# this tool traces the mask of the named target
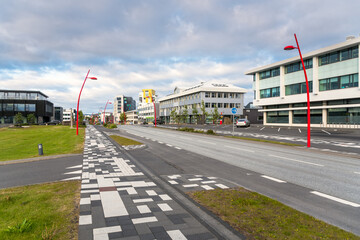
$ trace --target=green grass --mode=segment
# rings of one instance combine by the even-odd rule
[[[273,140],[260,139],[244,137],[232,136],[224,136],[226,137],[238,139],[245,140],[260,142],[262,142],[276,144],[290,146],[303,146],[303,145],[291,143],[284,142],[272,141]]]
[[[256,193],[241,188],[237,189],[230,189],[226,190],[218,189],[210,191],[202,191],[188,193],[192,198],[199,203],[210,210],[232,226],[232,227],[251,239],[324,239],[360,239],[360,237],[314,218],[291,208],[281,203]]]
[[[43,147],[44,156],[51,155],[75,153],[82,153],[84,140],[84,128],[79,128],[79,136],[76,135],[76,128],[72,129],[68,126],[32,126],[28,128],[0,128],[0,161],[20,159],[27,158],[38,157],[38,144],[42,143]]]
[[[4,189],[0,190],[0,239],[14,239],[19,240],[38,239],[77,239],[78,219],[79,214],[78,210],[80,195],[80,181],[68,181],[66,182],[60,182],[43,184]],[[54,235],[54,238],[49,237]]]
[[[143,143],[130,139],[126,138],[116,135],[111,135],[109,136],[119,144],[123,146],[130,145],[142,145]]]

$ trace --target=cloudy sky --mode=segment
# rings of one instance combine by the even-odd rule
[[[283,46],[295,44],[293,33],[296,33],[303,53],[345,41],[346,36],[352,35],[359,36],[360,28],[360,0],[274,0],[270,1],[260,0],[101,0],[33,0],[0,0],[0,89],[19,90],[39,90],[46,94],[54,104],[65,108],[76,107],[77,98],[86,73],[90,68],[90,76],[98,77],[98,81],[87,81],[82,94],[80,108],[87,113],[96,112],[115,96],[121,94],[137,98],[139,92],[146,87],[155,89],[159,97],[170,94],[176,86],[189,87],[204,81],[216,80],[248,89],[244,104],[252,100],[252,77],[243,75],[245,71],[256,67],[296,56],[297,51],[287,52],[283,51]]]

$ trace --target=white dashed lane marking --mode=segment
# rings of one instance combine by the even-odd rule
[[[316,195],[319,196],[335,201],[340,203],[354,207],[360,207],[360,204],[355,203],[339,198],[332,196],[322,193],[316,191],[312,191],[311,193]]]
[[[306,164],[313,165],[321,167],[324,167],[324,165],[313,163],[305,161],[293,159],[285,157],[278,156],[269,154],[268,156],[282,159],[290,161],[292,161]]]
[[[276,178],[275,178],[264,175],[260,176],[262,177],[273,181],[280,183],[285,183],[287,182]]]
[[[252,150],[245,149],[238,147],[234,147],[226,145],[223,147],[225,147],[229,148],[243,151],[247,152],[251,152],[253,153],[256,151]]]

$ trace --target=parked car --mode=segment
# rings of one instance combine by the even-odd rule
[[[165,123],[163,119],[157,119],[156,122],[156,124],[160,125]],[[153,124],[155,124],[155,121],[153,121]]]
[[[249,127],[250,125],[250,121],[246,119],[237,119],[236,124],[236,126],[237,128],[242,127]]]
[[[45,124],[48,125],[57,125],[61,123],[62,122],[58,120],[55,120],[51,121]]]

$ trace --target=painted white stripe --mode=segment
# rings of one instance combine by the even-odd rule
[[[216,186],[223,189],[227,189],[230,187],[225,186],[227,185],[219,184],[215,184],[215,186]]]
[[[250,152],[254,153],[256,151],[252,150],[246,149],[239,147],[241,146],[236,147],[232,147],[232,146],[225,145],[225,147],[238,150],[248,152]]]
[[[264,175],[260,176],[262,177],[279,183],[287,183],[285,181],[271,177]]]
[[[81,176],[77,176],[75,177],[63,179],[60,181],[67,181],[76,180],[80,180],[81,178]]]
[[[208,179],[215,180],[213,179],[217,179],[217,177],[208,177]]]
[[[190,179],[187,180],[191,181],[200,181],[204,179],[201,178],[194,178]]]
[[[166,203],[160,203],[162,204],[157,204],[162,211],[172,211],[173,209]]]
[[[279,132],[281,128],[279,128],[278,131]]]
[[[324,132],[328,134],[329,135],[331,135],[331,133],[324,130],[321,130]]]
[[[216,181],[212,180],[210,181],[203,181],[200,183],[205,184],[216,183]]]
[[[360,172],[353,172],[356,174],[360,174]]]
[[[355,203],[345,200],[335,197],[322,193],[316,191],[312,191],[311,193],[328,199],[344,204],[349,205],[353,207],[360,207],[360,204]]]
[[[200,186],[206,190],[212,190],[215,189],[207,185],[202,185]]]
[[[166,146],[173,147],[173,146],[169,144],[165,144],[168,145]]]
[[[76,166],[67,167],[66,169],[80,168],[83,166],[81,165],[74,165]]]
[[[261,131],[266,127],[264,127],[259,130]]]
[[[188,188],[192,187],[196,187],[200,185],[197,184],[186,184],[188,185],[183,185],[183,187]]]
[[[269,154],[269,156],[279,158],[286,160],[297,162],[298,162],[311,165],[322,167],[324,167],[324,165],[313,163],[305,161],[293,159],[285,157],[278,156]]]
[[[179,183],[173,180],[169,180],[168,182],[173,185],[175,185]]]
[[[167,231],[168,234],[172,240],[185,240],[187,239],[182,233],[180,230],[170,230],[172,231]]]
[[[63,173],[63,175],[72,174],[81,174],[82,172],[82,170],[78,170],[78,171],[69,172],[67,173]]]
[[[166,194],[162,194],[158,196],[164,201],[171,200],[173,199]]]
[[[158,194],[153,190],[146,190],[146,193],[150,196],[155,196]]]
[[[299,133],[301,133],[301,129],[298,129]]]
[[[156,222],[158,221],[156,217],[143,217],[145,218],[140,218],[132,219],[133,224],[139,224],[143,223]]]
[[[179,147],[175,147],[176,149],[181,150],[181,148]]]

